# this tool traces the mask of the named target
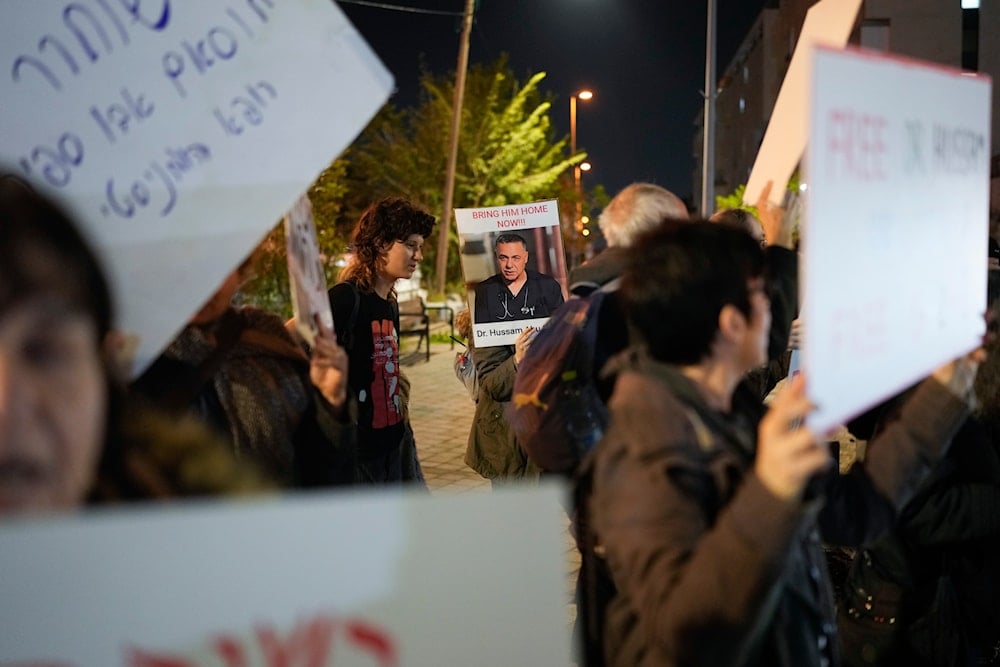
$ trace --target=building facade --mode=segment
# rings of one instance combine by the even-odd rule
[[[808,10],[815,0],[772,0],[763,10],[718,81],[716,102],[714,191],[716,195],[726,195],[747,181]],[[1000,2],[985,0],[976,9],[974,0],[865,0],[849,43],[854,45],[991,75],[994,79],[992,114],[994,129],[998,123],[997,77],[1000,72],[1000,40],[988,38],[1000,34]],[[693,175],[693,201],[701,200],[703,115],[696,117],[692,147],[696,166]],[[993,176],[996,183],[1000,138],[996,132],[992,133]],[[1000,210],[1000,188],[994,186],[991,209]]]

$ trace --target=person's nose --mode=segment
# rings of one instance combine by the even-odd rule
[[[414,260],[418,262],[422,261],[423,257],[423,253],[422,248],[417,248],[414,252]]]

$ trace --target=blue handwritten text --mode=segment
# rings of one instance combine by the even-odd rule
[[[106,217],[113,214],[122,218],[132,218],[139,209],[143,209],[153,204],[155,195],[166,194],[166,199],[160,210],[160,217],[168,216],[177,202],[178,194],[177,185],[188,171],[211,159],[211,152],[207,145],[196,143],[180,148],[167,148],[164,162],[151,161],[140,177],[123,186],[119,185],[112,177],[107,180],[105,189],[106,203],[101,207],[101,211]],[[163,193],[156,186],[162,186]]]
[[[163,31],[168,25],[170,20],[170,0],[118,0],[119,10],[108,0],[94,0],[90,2],[69,2],[64,5],[61,14],[62,27],[70,36],[59,30],[46,33],[38,40],[37,55],[21,54],[14,59],[10,70],[13,81],[19,82],[27,71],[34,71],[46,81],[54,90],[61,91],[63,86],[61,77],[68,73],[75,77],[82,70],[78,61],[94,63],[100,59],[100,51],[94,46],[98,39],[106,54],[113,52],[114,41],[112,37],[116,33],[121,45],[126,46],[131,42],[129,31],[135,24],[155,32]]]

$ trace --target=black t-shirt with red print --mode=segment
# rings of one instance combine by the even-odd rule
[[[361,291],[349,283],[339,283],[329,290],[335,329],[338,339],[348,349],[349,363],[349,388],[358,403],[358,456],[361,461],[375,459],[399,449],[404,431],[404,424],[399,386],[398,311],[394,304],[372,292]],[[356,303],[358,308],[352,332],[347,332]]]

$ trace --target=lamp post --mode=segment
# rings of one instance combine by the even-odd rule
[[[585,89],[577,92],[570,97],[570,130],[571,156],[576,154],[577,101],[578,99],[586,101],[592,99],[594,95],[592,91]],[[581,165],[574,165],[574,191],[576,199],[575,206],[574,229],[578,229],[581,214],[582,200],[581,177]]]
[[[708,218],[714,210],[715,148],[715,118],[716,114],[715,103],[717,91],[715,67],[716,49],[716,0],[707,0],[707,11],[706,60],[703,124],[702,170],[701,181],[702,187],[700,207],[702,216]]]

